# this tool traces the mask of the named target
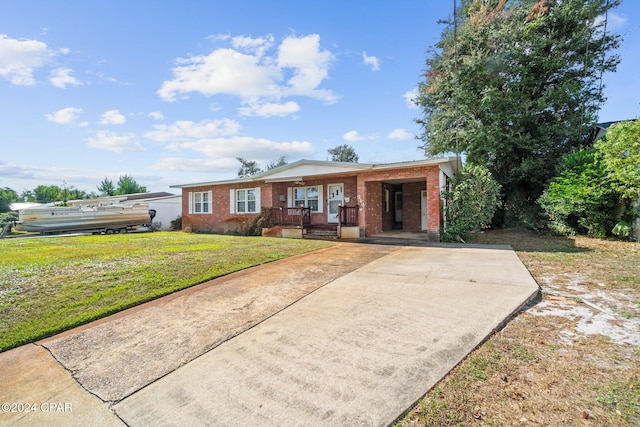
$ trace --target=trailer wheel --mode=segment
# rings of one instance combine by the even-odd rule
[[[114,234],[115,230],[113,229],[106,229],[105,232],[105,234]]]

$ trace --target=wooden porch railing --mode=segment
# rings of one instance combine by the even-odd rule
[[[338,216],[339,226],[358,226],[358,216],[359,206],[358,205],[354,206],[338,206],[339,211]]]
[[[294,225],[303,227],[303,226],[311,223],[311,207],[280,207],[282,208],[272,207],[268,208],[269,214],[269,222],[274,225]]]

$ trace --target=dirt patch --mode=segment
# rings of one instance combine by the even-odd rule
[[[511,425],[632,426],[640,424],[640,245],[628,242],[609,241],[579,237],[570,239],[543,235],[522,230],[502,230],[483,233],[475,238],[477,243],[511,244],[541,287],[542,293],[540,301],[524,310],[504,328],[473,352],[422,400],[398,424],[403,426],[426,425]]]

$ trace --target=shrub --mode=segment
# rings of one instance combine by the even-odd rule
[[[547,189],[537,201],[547,214],[549,219],[549,228],[556,233],[565,235],[580,234],[585,234],[596,237],[604,237],[610,232],[626,210],[624,204],[621,200],[621,193],[614,184],[605,165],[599,158],[594,148],[582,148],[564,156],[561,162],[561,174],[552,180]]]
[[[178,217],[170,222],[171,226],[170,227],[171,230],[179,231],[182,230],[182,216],[178,216]]]
[[[443,193],[445,202],[446,226],[442,229],[441,236],[442,241],[454,241],[466,238],[471,230],[484,228],[488,227],[499,204],[500,196],[500,186],[487,169],[481,166],[468,164],[454,176],[451,190]]]

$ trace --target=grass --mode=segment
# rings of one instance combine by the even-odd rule
[[[640,313],[640,244],[636,243],[578,237],[567,238],[542,234],[519,229],[490,230],[476,235],[472,243],[511,245],[542,289],[541,301],[524,310],[473,352],[417,404],[397,425],[404,426],[499,426],[507,425],[630,426],[640,425],[640,346],[613,340],[606,332],[585,334],[579,324],[594,326],[600,307],[616,317],[608,323],[608,327],[639,332],[637,322]],[[579,319],[571,313],[586,311],[589,315]],[[547,309],[553,310],[553,315],[540,315]]]
[[[156,298],[226,274],[279,259],[328,246],[327,242],[318,241],[194,234],[175,232],[158,232],[122,235],[3,239],[0,243],[0,352],[19,345],[37,340]]]

